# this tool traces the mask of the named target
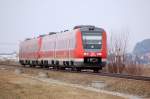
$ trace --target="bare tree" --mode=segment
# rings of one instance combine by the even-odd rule
[[[111,32],[110,38],[108,46],[108,59],[109,63],[107,67],[107,71],[113,73],[123,73],[123,72],[127,74],[134,75],[142,75],[144,71],[144,67],[142,65],[138,64],[137,63],[134,59],[127,59],[130,57],[127,57],[127,52],[129,44],[129,32],[127,31],[122,31],[124,32],[117,33]],[[132,55],[131,56],[132,58]]]
[[[108,67],[108,71],[112,73],[122,73],[125,67],[126,59],[127,50],[128,46],[127,47],[128,43],[129,33],[128,31],[124,32],[117,34],[119,33],[114,33],[112,32],[110,36],[110,41],[108,45],[108,56],[109,54],[108,59],[109,62]]]

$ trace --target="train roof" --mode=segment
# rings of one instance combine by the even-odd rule
[[[49,35],[52,35],[58,33],[56,32],[49,32]]]
[[[97,27],[96,27],[93,25],[76,25],[78,26],[74,26],[73,30],[78,29],[80,29],[80,31],[97,31],[100,32],[98,31],[104,32],[104,29]],[[37,39],[39,37],[43,37],[49,35],[53,35],[59,33],[63,33],[68,31],[70,30],[63,30],[65,31],[57,32],[50,32],[47,34],[43,34],[38,36]],[[24,40],[26,41],[31,40],[36,38],[28,38]]]
[[[95,28],[95,26],[91,25],[77,25],[79,26],[74,26],[73,30],[74,29],[83,28]]]
[[[26,38],[25,41],[30,40],[32,39],[30,38]]]
[[[104,32],[104,29],[97,27],[96,27],[93,25],[80,25],[76,26],[72,29],[80,29],[82,31],[90,31],[94,30],[95,31],[99,31]]]

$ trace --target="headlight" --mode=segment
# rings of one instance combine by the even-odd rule
[[[97,53],[98,56],[101,56],[103,54],[101,53]]]
[[[85,56],[89,54],[85,52],[84,53]]]

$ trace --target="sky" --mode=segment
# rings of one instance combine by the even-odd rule
[[[136,43],[145,39],[150,38],[150,0],[0,0],[0,53],[6,53],[16,51],[18,51],[19,42],[23,41],[24,39],[29,38],[35,37],[41,34],[45,34],[49,32],[57,32],[68,29],[70,30],[76,25],[88,24],[97,26],[98,27],[104,28],[107,33],[108,37],[109,38],[111,33],[119,34],[122,32],[129,32],[129,43],[128,45],[129,51],[132,51]]]

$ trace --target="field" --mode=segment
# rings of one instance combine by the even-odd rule
[[[105,99],[126,99],[121,97],[108,94],[92,91],[79,88],[73,87],[72,85],[72,87],[59,83],[54,82],[46,83],[48,82],[43,82],[39,80],[32,78],[31,74],[30,76],[26,74],[16,75],[13,71],[9,71],[8,69],[6,70],[0,70],[0,99],[100,99],[98,98]]]
[[[150,97],[150,82],[148,81],[144,81],[130,80],[118,78],[101,76],[87,74],[73,73],[57,71],[44,70],[32,68],[28,68],[16,67],[10,66],[0,65],[0,95],[1,99],[10,99],[10,97],[12,97],[11,99],[16,99],[16,98],[20,99],[24,98],[35,99],[39,98],[50,99],[59,99],[60,97],[63,99],[100,99],[111,99],[117,99],[128,98],[123,96],[130,95],[138,96],[148,98]],[[106,86],[102,87],[100,90],[108,91],[108,93],[106,92],[102,92],[88,88],[88,86],[91,86],[92,81],[99,81],[104,82]],[[48,79],[53,79],[49,82],[41,81],[41,79],[37,79],[33,78],[39,76],[39,72],[43,72],[48,74]],[[15,68],[19,68],[21,69],[23,73],[19,75],[17,75],[13,72],[17,69]],[[117,92],[126,94],[124,95],[119,96],[113,95]],[[77,83],[78,87],[75,87]],[[58,80],[56,81],[52,82],[54,81],[53,80]],[[110,95],[109,91],[110,92],[112,93]]]

